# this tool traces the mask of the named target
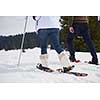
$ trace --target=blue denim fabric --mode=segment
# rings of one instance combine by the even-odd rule
[[[92,61],[97,62],[98,61],[97,57],[96,50],[90,36],[89,32],[89,28],[87,23],[75,23],[74,25],[73,23],[74,33],[69,32],[67,38],[68,49],[70,53],[70,55],[73,55],[71,56],[75,55],[74,45],[73,44],[73,40],[76,34],[77,35],[78,34],[82,36],[90,51],[92,57]]]
[[[47,54],[47,52],[48,40],[49,38],[54,48],[57,52],[58,53],[60,54],[63,50],[63,48],[61,48],[59,41],[59,29],[57,28],[48,28],[46,29],[39,29],[38,32],[38,38],[41,49],[41,54]]]

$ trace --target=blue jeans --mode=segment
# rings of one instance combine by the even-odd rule
[[[89,32],[89,28],[87,23],[75,23],[74,25],[73,23],[74,33],[69,32],[67,38],[68,49],[70,53],[71,56],[74,57],[75,57],[75,52],[73,42],[73,38],[74,40],[75,35],[77,35],[77,33],[82,36],[90,51],[92,57],[92,61],[94,62],[98,62],[96,51],[96,50],[90,36]]]
[[[45,29],[39,29],[38,32],[38,38],[41,49],[41,54],[47,54],[48,40],[49,38],[54,48],[57,52],[59,54],[63,51],[63,47],[62,49],[59,42],[59,29],[57,28],[49,28]]]

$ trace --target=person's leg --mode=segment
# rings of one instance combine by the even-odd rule
[[[69,32],[67,35],[67,47],[70,54],[70,58],[69,56],[70,61],[78,63],[79,61],[80,63],[80,60],[76,60],[75,53],[74,45],[73,41],[74,37],[78,34],[80,34],[80,25],[78,23],[74,23],[72,26],[74,30],[73,34],[72,32]]]
[[[72,62],[76,60],[75,55],[75,53],[73,41],[75,34],[76,33],[73,33],[69,32],[67,36],[67,47],[70,54],[70,58],[69,56],[70,61],[72,61]]]
[[[98,64],[98,60],[96,52],[96,50],[92,41],[89,33],[89,29],[88,24],[83,24],[82,27],[81,31],[83,38],[87,45],[89,49],[92,56],[92,63],[97,64]]]
[[[47,46],[48,42],[47,44],[48,40],[48,31],[45,29],[40,29],[38,32],[38,37],[39,43],[41,50],[41,54],[47,54]]]
[[[71,66],[68,58],[68,55],[65,53],[63,48],[61,48],[59,41],[59,30],[57,29],[52,29],[50,33],[49,34],[50,39],[53,45],[55,50],[57,51],[59,59],[63,67],[66,67],[70,69],[71,68],[73,67]]]
[[[48,35],[48,31],[44,29],[42,29],[38,31],[38,38],[41,50],[41,52],[40,59],[43,66],[48,66],[48,58],[47,49]]]
[[[63,47],[62,49],[60,44],[59,41],[59,29],[55,28],[53,29],[51,29],[49,35],[50,40],[54,48],[57,52],[59,54],[63,51],[64,51]]]

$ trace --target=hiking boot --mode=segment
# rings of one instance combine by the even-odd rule
[[[92,64],[98,65],[98,62],[89,61],[89,62],[87,63]]]
[[[90,64],[93,64],[98,65],[98,59],[96,58],[92,58],[92,61],[87,62]]]
[[[71,62],[74,62],[79,63],[80,61],[81,60],[76,60],[74,56],[70,56],[69,58]]]

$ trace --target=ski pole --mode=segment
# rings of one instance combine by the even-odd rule
[[[28,20],[28,16],[26,16],[25,21],[24,29],[23,34],[21,45],[21,48],[18,61],[17,67],[18,66],[20,65],[20,63],[22,52],[24,42],[26,30]]]

